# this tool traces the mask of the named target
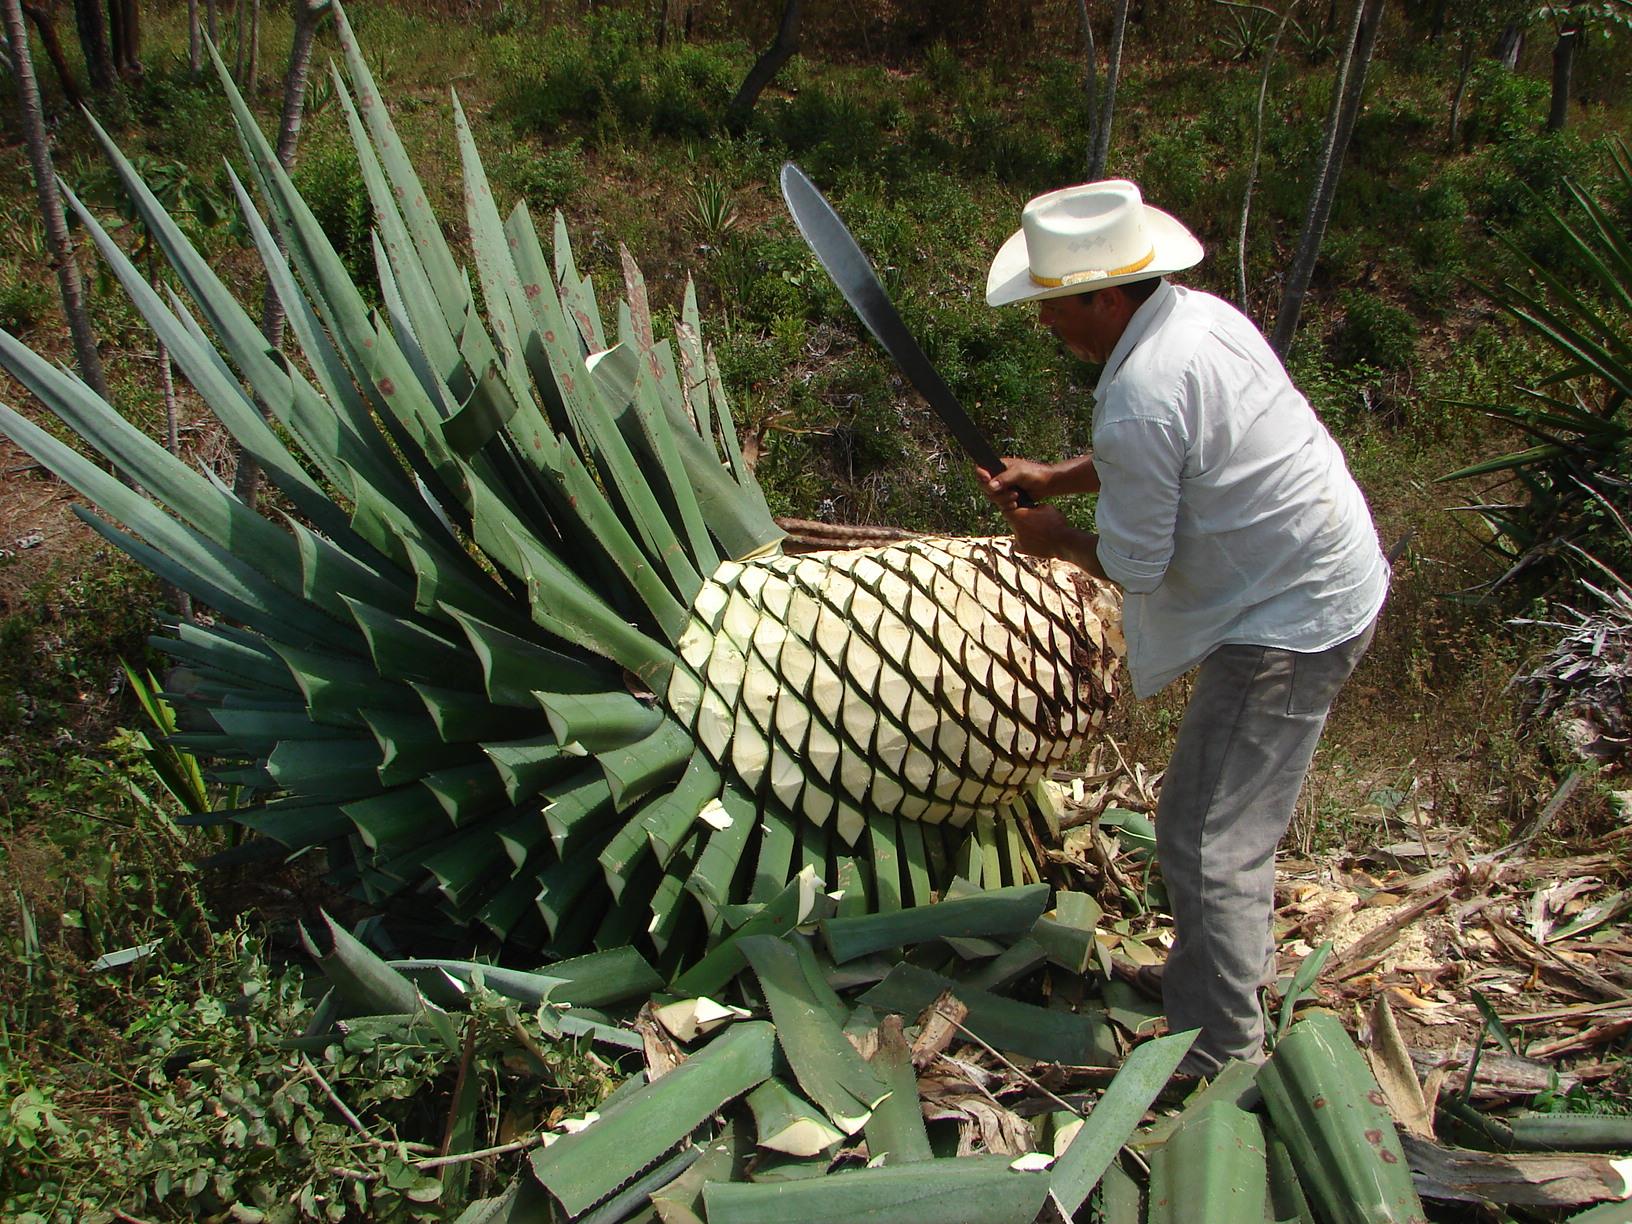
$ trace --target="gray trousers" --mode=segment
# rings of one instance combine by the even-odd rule
[[[1216,648],[1202,663],[1162,785],[1156,819],[1157,855],[1175,919],[1176,938],[1162,974],[1165,1013],[1172,1031],[1203,1030],[1180,1070],[1209,1075],[1230,1058],[1260,1058],[1265,1029],[1258,994],[1273,966],[1274,856],[1290,820],[1331,704],[1370,643],[1375,623],[1352,639],[1315,654],[1240,644]]]

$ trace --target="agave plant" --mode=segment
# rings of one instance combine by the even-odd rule
[[[548,259],[524,204],[501,220],[457,98],[453,102],[477,292],[447,243],[339,8],[335,15],[351,85],[335,79],[376,217],[374,245],[383,309],[369,308],[216,60],[269,229],[237,177],[231,184],[302,353],[298,363],[275,351],[103,131],[97,137],[191,302],[161,298],[81,203],[72,203],[113,271],[201,396],[281,493],[281,526],[149,441],[74,378],[0,332],[0,360],[37,398],[146,491],[141,494],[3,405],[0,427],[115,521],[85,514],[96,530],[213,611],[213,622],[175,625],[156,644],[176,662],[167,685],[189,731],[174,738],[260,799],[227,815],[280,854],[322,847],[335,878],[372,901],[435,901],[450,919],[555,952],[643,944],[670,970],[694,958],[812,867],[855,910],[929,903],[958,875],[984,888],[1038,880],[1040,851],[1025,813],[1027,789],[1096,727],[1113,689],[1118,645],[1113,596],[1075,570],[1015,554],[1007,541],[922,538],[885,549],[789,556],[740,448],[690,286],[673,337],[656,337],[640,272],[624,252],[625,296],[608,337],[590,279],[579,274],[559,213]]]
[[[1575,183],[1564,183],[1581,212],[1575,224],[1549,205],[1545,210],[1579,274],[1575,278],[1551,262],[1506,240],[1527,274],[1525,283],[1510,281],[1483,290],[1498,307],[1553,350],[1561,364],[1536,387],[1523,389],[1517,404],[1479,404],[1457,401],[1515,426],[1534,441],[1528,448],[1467,466],[1442,478],[1448,481],[1508,473],[1522,500],[1507,505],[1493,502],[1472,507],[1489,524],[1491,548],[1509,565],[1498,585],[1535,566],[1572,562],[1595,537],[1607,546],[1623,543],[1616,519],[1632,509],[1625,490],[1632,471],[1632,428],[1624,412],[1632,387],[1632,253],[1621,218]],[[1624,141],[1617,141],[1611,155],[1623,195],[1632,197],[1632,158]]]

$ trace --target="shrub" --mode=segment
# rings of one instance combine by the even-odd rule
[[[524,143],[513,144],[504,150],[497,161],[496,176],[510,194],[520,197],[534,210],[562,207],[584,186],[585,178],[582,162],[583,140],[575,138],[564,144],[538,152]]]
[[[1549,85],[1545,81],[1507,70],[1495,61],[1486,60],[1477,65],[1473,73],[1469,90],[1470,101],[1462,131],[1464,141],[1469,145],[1510,141],[1535,132],[1541,126],[1549,100]]]
[[[899,164],[903,152],[897,134],[906,117],[900,102],[893,99],[876,100],[865,97],[860,89],[834,89],[814,84],[779,106],[768,107],[763,100],[758,111],[771,136],[786,146],[789,155],[799,161],[816,180],[832,182],[844,172],[867,168],[887,170],[892,163]]]
[[[1148,141],[1139,177],[1141,190],[1148,199],[1159,202],[1162,209],[1182,216],[1193,215],[1202,198],[1213,159],[1209,150],[1197,137],[1195,124],[1168,125],[1153,134]]]
[[[355,153],[348,141],[317,141],[303,151],[292,178],[346,267],[351,279],[366,292],[378,292],[371,236],[373,222],[371,206]]]
[[[50,281],[36,275],[31,275],[8,263],[0,266],[0,328],[17,335],[42,320],[51,309],[53,298]]]
[[[657,135],[701,137],[710,132],[734,94],[740,75],[732,62],[716,48],[692,44],[684,44],[664,54],[646,86],[649,102],[648,128]]]
[[[1413,359],[1418,330],[1416,322],[1406,310],[1364,290],[1347,290],[1338,297],[1342,318],[1334,334],[1331,345],[1333,360],[1340,366],[1370,365],[1382,370],[1404,369]]]

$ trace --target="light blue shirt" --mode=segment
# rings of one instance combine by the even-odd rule
[[[1314,653],[1349,639],[1370,624],[1384,602],[1389,574],[1368,508],[1340,450],[1256,327],[1234,307],[1212,295],[1165,283],[1136,311],[1107,361],[1094,394],[1093,455],[1101,486],[1097,510],[1098,558],[1108,576],[1126,591],[1124,623],[1133,688],[1140,698],[1156,693],[1223,644],[1252,644]]]

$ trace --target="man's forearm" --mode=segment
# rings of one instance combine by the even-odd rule
[[[1100,482],[1091,451],[1082,455],[1054,464],[1050,485],[1050,495],[1059,496],[1096,493],[1100,490]]]
[[[1061,541],[1059,558],[1075,565],[1098,579],[1109,580],[1097,556],[1097,549],[1099,538],[1096,534],[1073,529],[1071,534]]]

